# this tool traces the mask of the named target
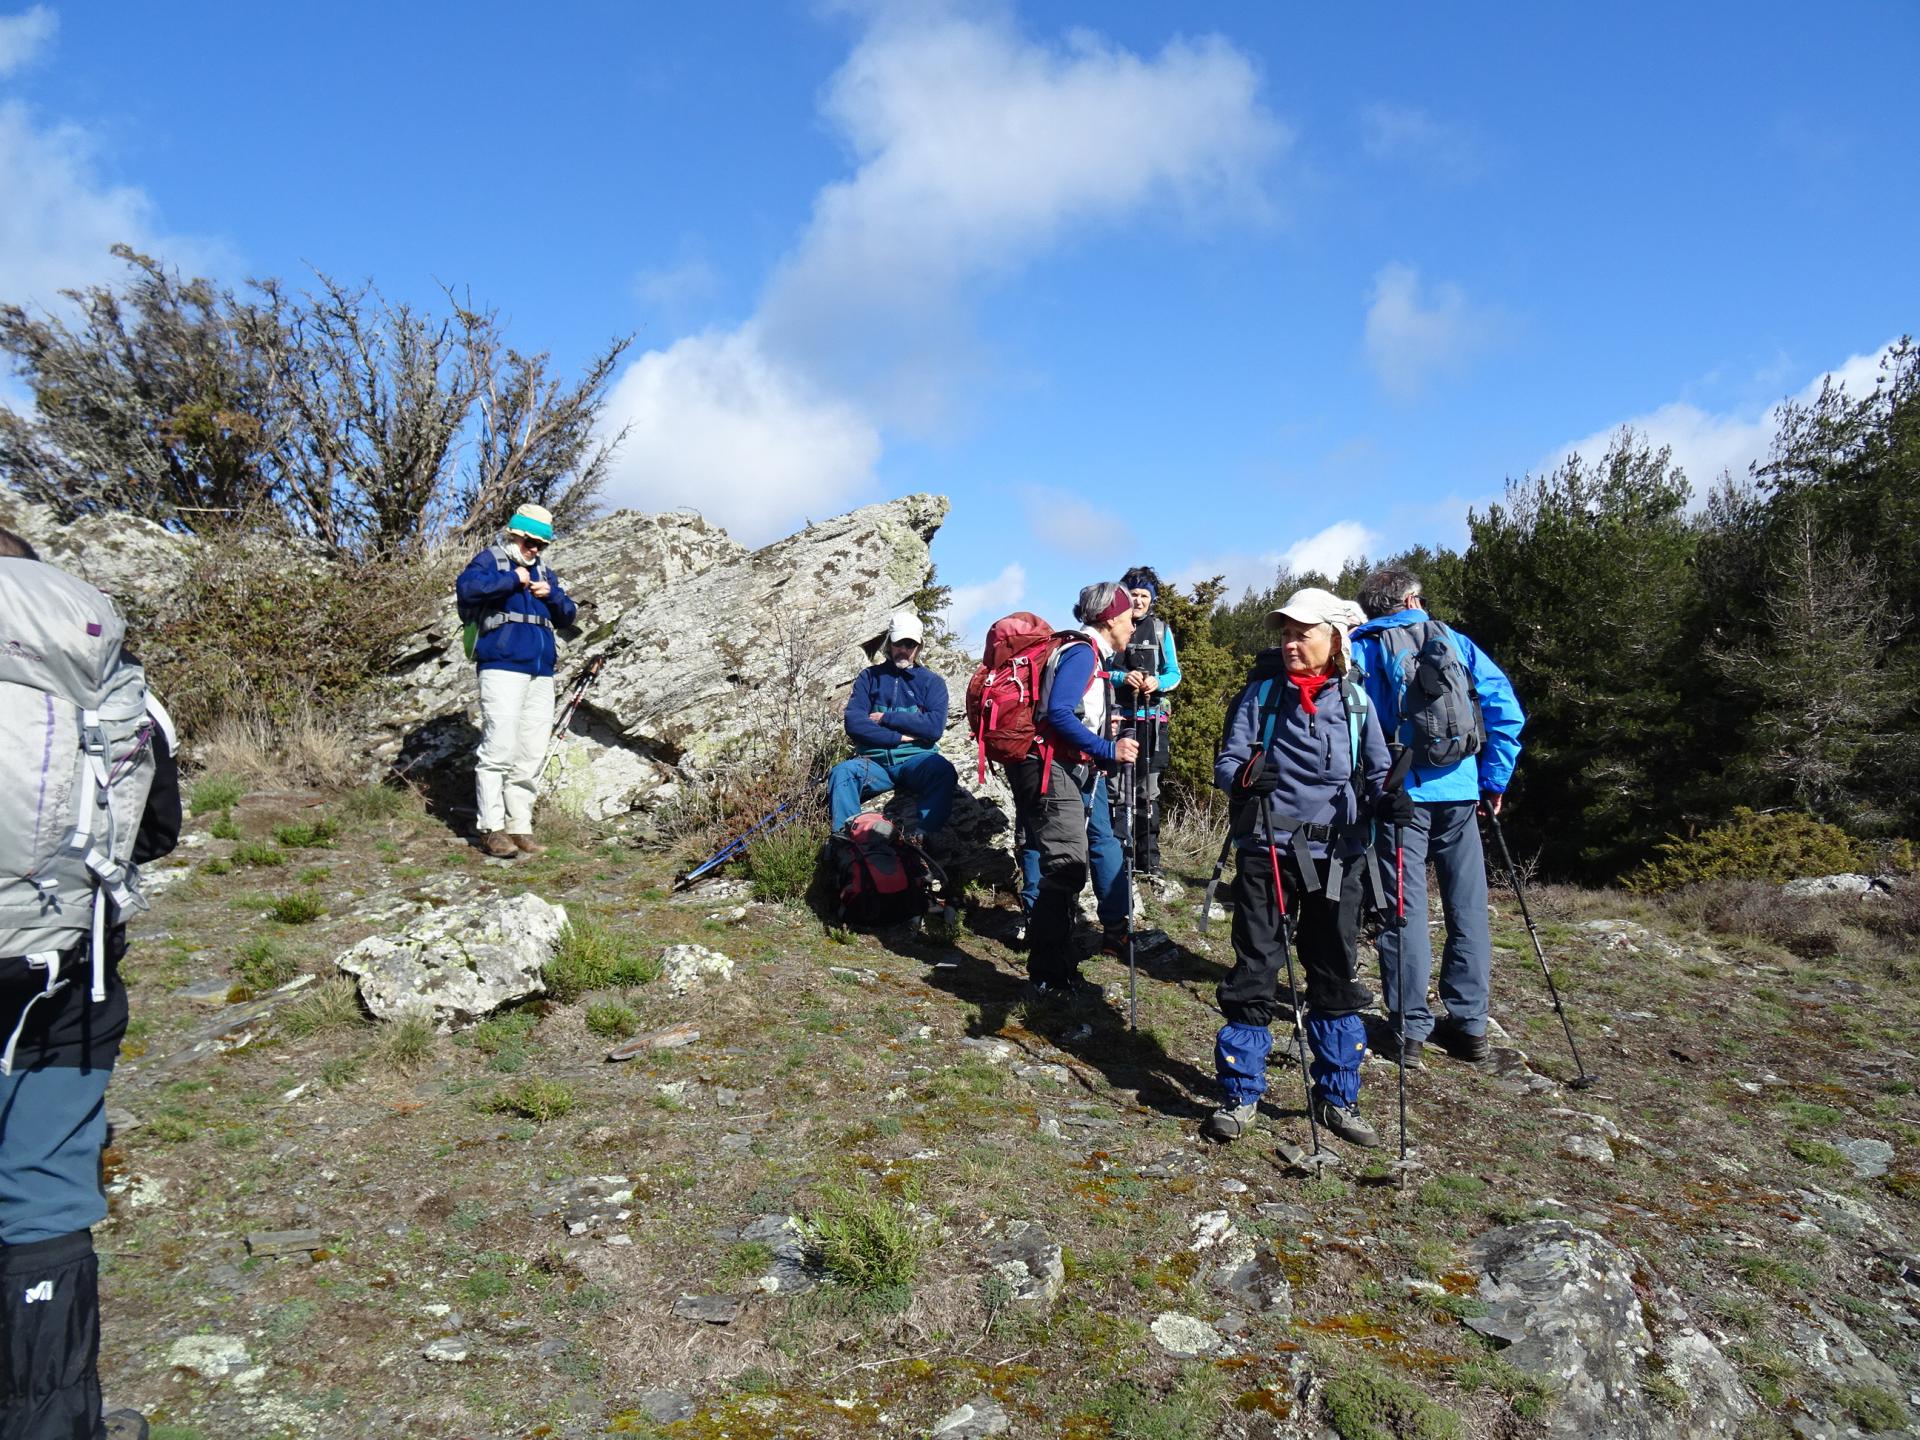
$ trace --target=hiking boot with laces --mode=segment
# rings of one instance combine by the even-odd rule
[[[503,832],[493,831],[481,835],[479,847],[483,853],[493,858],[509,859],[516,858],[520,852],[514,841]]]
[[[544,853],[545,847],[536,843],[530,834],[513,834],[509,838],[518,851],[525,854],[534,855]]]
[[[1410,1069],[1422,1069],[1423,1040],[1409,1037],[1403,1041],[1396,1032],[1386,1031],[1372,1047],[1374,1053],[1386,1060],[1403,1064]]]
[[[1225,1143],[1238,1139],[1251,1131],[1257,1112],[1257,1103],[1250,1102],[1242,1105],[1222,1107],[1211,1114],[1203,1124],[1202,1133],[1206,1138]]]
[[[1485,1034],[1474,1035],[1465,1029],[1463,1023],[1450,1016],[1442,1019],[1436,1024],[1431,1039],[1450,1056],[1471,1063],[1483,1063],[1489,1055],[1490,1044]]]
[[[1100,949],[1101,954],[1121,960],[1125,958],[1130,931],[1123,925],[1108,928],[1103,931]]]
[[[1381,1144],[1377,1131],[1361,1116],[1356,1105],[1348,1107],[1338,1106],[1316,1095],[1313,1100],[1313,1117],[1318,1125],[1347,1142],[1365,1148],[1375,1148]]]

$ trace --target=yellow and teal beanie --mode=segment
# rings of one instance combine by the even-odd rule
[[[550,543],[553,538],[552,516],[548,510],[538,505],[529,503],[521,505],[514,513],[506,528],[509,533],[521,534]]]

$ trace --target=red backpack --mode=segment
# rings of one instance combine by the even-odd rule
[[[839,918],[846,922],[863,925],[896,923],[926,913],[933,905],[931,888],[936,877],[924,853],[914,846],[897,842],[895,826],[877,812],[863,812],[853,817],[843,830],[832,835]]]
[[[1046,666],[1058,649],[1068,641],[1085,639],[1074,632],[1056,632],[1048,622],[1031,612],[1016,612],[995,622],[988,631],[982,662],[969,681],[966,698],[967,722],[977,744],[979,780],[984,783],[989,761],[1006,765],[1026,758],[1039,746],[1043,752],[1051,747],[1036,732],[1035,711]]]

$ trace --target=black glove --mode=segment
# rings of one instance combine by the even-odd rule
[[[1233,792],[1235,797],[1252,796],[1264,799],[1272,795],[1279,787],[1280,779],[1277,768],[1268,764],[1266,752],[1262,749],[1255,751],[1242,766],[1235,778]]]
[[[1417,818],[1415,803],[1403,788],[1382,793],[1375,802],[1374,812],[1376,819],[1398,826],[1413,824]]]

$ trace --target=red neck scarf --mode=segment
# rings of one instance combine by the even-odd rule
[[[1311,715],[1317,713],[1316,696],[1332,677],[1328,673],[1308,674],[1298,674],[1289,672],[1287,678],[1299,691],[1303,708]]]

